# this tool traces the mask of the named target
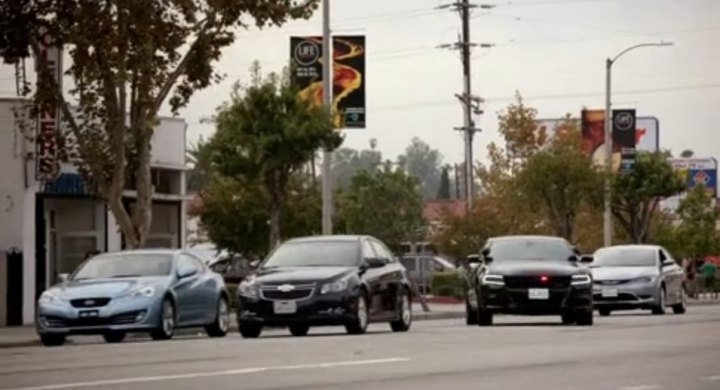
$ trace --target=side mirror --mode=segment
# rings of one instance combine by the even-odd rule
[[[675,265],[675,262],[673,260],[667,259],[663,261],[662,264],[663,267],[667,267],[670,266]]]
[[[591,263],[595,260],[594,259],[592,255],[582,255],[580,258],[580,262],[585,263]]]
[[[257,269],[259,266],[261,262],[259,260],[255,260],[251,262],[250,261],[249,265],[251,269]]]
[[[188,267],[184,268],[179,268],[177,272],[178,277],[181,279],[189,277],[194,275],[197,273],[197,269],[193,267]]]
[[[60,273],[62,274],[58,274],[57,278],[59,283],[64,283],[68,281],[69,275],[68,273]]]
[[[387,260],[382,258],[367,258],[366,257],[365,262],[366,267],[370,269],[375,268],[380,268],[384,267],[387,263]]]

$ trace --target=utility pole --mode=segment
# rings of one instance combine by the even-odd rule
[[[458,43],[453,44],[441,45],[440,48],[446,48],[460,51],[463,68],[463,94],[456,94],[463,107],[463,126],[454,129],[463,131],[464,135],[465,162],[464,183],[467,217],[471,215],[474,190],[473,168],[473,140],[475,132],[480,131],[475,126],[472,116],[483,114],[479,104],[484,101],[479,97],[473,96],[471,90],[471,48],[479,45],[471,43],[470,30],[470,9],[479,7],[466,0],[462,0],[455,3],[439,6],[440,9],[449,8],[459,11],[462,23],[462,35]],[[480,9],[493,9],[494,5],[480,5]],[[481,44],[480,47],[487,48],[494,46],[490,44]]]
[[[332,54],[334,50],[331,36],[330,25],[330,0],[323,0],[323,86],[324,104],[330,111],[332,108],[332,99],[333,73]],[[332,151],[323,149],[322,174],[322,235],[332,235],[332,210],[333,206],[332,191]]]

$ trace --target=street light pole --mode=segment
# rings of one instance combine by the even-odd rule
[[[323,0],[323,85],[324,105],[328,110],[332,110],[332,104],[333,66],[332,62],[333,44],[331,39],[330,22],[330,0]],[[323,152],[322,175],[322,235],[332,235],[332,150],[325,149]]]
[[[612,162],[613,150],[612,127],[612,106],[611,99],[612,77],[612,67],[615,62],[625,54],[633,50],[644,47],[651,47],[672,46],[674,43],[664,42],[657,43],[645,43],[632,46],[622,51],[613,58],[606,58],[606,86],[605,105],[604,134],[606,150],[605,161],[606,167],[608,174],[612,172],[613,165]],[[609,175],[605,182],[604,211],[604,246],[612,246],[613,233],[612,202],[610,178]]]

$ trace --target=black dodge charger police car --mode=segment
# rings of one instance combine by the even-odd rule
[[[508,236],[489,239],[480,254],[468,257],[470,268],[466,298],[467,325],[489,326],[493,324],[493,315],[497,313],[524,315],[561,315],[563,324],[593,325],[593,310],[592,277],[589,269],[580,263],[592,262],[592,257],[581,256],[577,250],[563,238],[543,236]]]

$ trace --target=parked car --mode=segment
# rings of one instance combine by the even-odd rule
[[[252,266],[251,268],[252,261],[240,255],[234,254],[236,255],[227,255],[224,257],[217,259],[210,263],[208,265],[211,270],[221,275],[227,284],[232,285],[240,284],[252,271]]]
[[[389,322],[393,331],[400,332],[409,330],[412,322],[411,290],[406,271],[383,243],[373,237],[363,236],[323,236],[293,239],[282,244],[267,257],[252,274],[238,286],[238,324],[241,335],[246,338],[257,338],[265,325],[288,327],[294,336],[305,336],[311,326],[344,326],[349,334],[364,334],[370,322]]]
[[[468,289],[466,297],[466,318],[469,325],[489,326],[493,324],[493,315],[497,313],[527,315],[561,315],[563,324],[593,325],[592,279],[590,272],[587,268],[579,266],[579,262],[590,262],[590,258],[580,256],[571,244],[562,238],[542,236],[507,236],[489,239],[479,256],[469,256],[467,261],[480,265],[469,267]]]
[[[440,272],[455,271],[457,267],[449,261],[437,255],[403,255],[399,260],[407,270],[409,278],[415,283],[419,293],[424,294],[429,294],[432,290],[432,277],[434,273]]]
[[[638,309],[650,310],[657,315],[664,314],[667,306],[671,307],[676,314],[686,313],[686,301],[683,270],[665,249],[659,246],[651,245],[622,245],[603,248],[596,251],[594,255],[594,260],[591,266],[594,282],[594,303],[601,316],[609,316],[612,311]]]
[[[195,327],[204,327],[210,337],[224,337],[228,331],[229,319],[228,293],[221,276],[211,271],[198,259],[185,251],[167,250],[140,250],[103,254],[90,258],[80,265],[77,270],[64,281],[43,292],[38,301],[36,328],[42,342],[46,346],[62,345],[68,335],[93,334],[102,334],[107,342],[121,342],[128,332],[147,332],[156,340],[172,338],[176,328]]]

